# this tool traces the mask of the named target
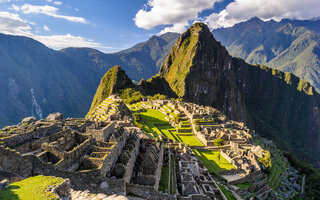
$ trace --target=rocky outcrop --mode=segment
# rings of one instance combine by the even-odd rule
[[[32,116],[31,117],[27,117],[22,120],[21,123],[24,124],[29,124],[35,122],[36,122],[36,118]]]
[[[49,120],[53,120],[62,121],[63,117],[63,114],[58,112],[54,113],[52,113],[48,115],[46,119]]]
[[[178,97],[177,96],[176,94],[171,88],[167,81],[162,77],[158,76],[155,76],[147,80],[143,79],[140,81],[137,87],[138,90],[144,95],[151,95],[151,96],[161,93],[159,94],[164,94],[169,97],[174,98]]]
[[[306,159],[314,163],[320,158],[320,113],[319,109],[320,99],[319,95],[308,82],[302,80],[290,73],[285,73],[264,66],[256,65],[249,65],[240,59],[231,57],[223,46],[215,40],[207,26],[202,23],[195,23],[178,39],[174,47],[160,70],[160,76],[164,78],[176,94],[186,100],[199,104],[213,106],[227,114],[227,116],[234,120],[246,122],[250,128],[254,129],[263,136],[274,139],[277,144],[284,149],[292,151],[297,156],[302,159]]]

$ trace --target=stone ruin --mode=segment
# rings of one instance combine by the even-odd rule
[[[161,170],[163,162],[163,146],[159,143],[153,140],[148,139],[144,139],[141,143],[139,149],[139,153],[134,166],[134,173],[132,178],[132,182],[139,185],[144,185],[153,186],[157,191],[159,183],[161,174]]]
[[[25,177],[33,176],[38,174],[69,178],[74,189],[83,190],[89,190],[93,192],[103,192],[107,194],[115,193],[126,194],[126,183],[131,180],[132,171],[136,156],[138,154],[141,134],[137,129],[124,128],[121,121],[95,122],[84,119],[69,119],[63,120],[61,115],[55,114],[44,120],[35,121],[32,119],[24,120],[24,124],[17,125],[4,128],[1,133],[0,158],[0,169],[9,171]]]
[[[0,151],[0,168],[26,177],[41,174],[69,178],[71,183],[71,187],[80,190],[110,194],[116,193],[125,195],[130,193],[147,198],[162,199],[226,199],[224,195],[200,160],[196,157],[190,149],[184,145],[165,138],[160,141],[148,139],[143,135],[140,129],[132,125],[127,109],[120,106],[125,106],[122,100],[115,96],[110,98],[110,102],[118,102],[116,117],[100,118],[113,109],[105,102],[106,110],[99,109],[89,115],[88,119],[69,119],[63,120],[63,115],[58,113],[49,115],[45,120],[36,121],[32,117],[24,120],[21,124],[4,128],[0,133],[1,140]],[[252,176],[261,176],[261,170],[255,158],[261,156],[261,149],[251,144],[251,135],[249,131],[243,124],[230,121],[222,114],[213,108],[201,106],[195,104],[168,100],[158,100],[141,106],[146,108],[161,109],[165,105],[172,106],[175,114],[190,122],[190,131],[205,145],[201,150],[213,150],[220,151],[222,156],[235,166],[235,169],[222,173],[221,176],[239,175],[238,179],[230,181],[231,183],[248,181]],[[177,190],[173,191],[172,183],[168,183],[171,189],[166,193],[158,192],[162,166],[171,166],[172,163],[175,167],[170,172],[175,173]],[[223,146],[215,146],[213,140],[222,138],[225,142]],[[194,120],[199,120],[196,125]],[[198,125],[200,130],[195,130]]]

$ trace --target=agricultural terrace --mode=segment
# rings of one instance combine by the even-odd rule
[[[219,172],[236,168],[230,163],[222,156],[221,155],[219,151],[202,151],[194,149],[194,152],[205,165],[208,168],[209,172],[210,173]]]
[[[200,141],[196,139],[191,131],[191,129],[189,133],[178,133],[176,128],[171,126],[166,118],[167,116],[163,113],[158,110],[153,109],[149,109],[143,110],[141,106],[141,102],[139,102],[128,106],[139,119],[135,121],[136,125],[142,129],[146,135],[150,138],[156,138],[160,135],[164,136],[164,137],[172,139],[174,141],[180,142],[185,144],[188,146],[203,146],[203,145]]]
[[[141,128],[146,135],[150,138],[156,138],[160,135],[162,135],[175,141],[183,143],[190,147],[197,146],[205,146],[196,138],[195,138],[190,127],[190,124],[187,118],[183,116],[180,116],[180,120],[176,127],[171,126],[168,119],[173,120],[178,117],[174,112],[176,110],[171,107],[167,105],[161,107],[161,110],[151,109],[143,109],[142,104],[148,104],[148,102],[140,102],[133,104],[127,106],[132,110],[135,116],[136,120],[135,121],[136,125]],[[236,168],[231,164],[221,155],[219,151],[199,151],[195,149],[194,150],[195,153],[208,169],[210,173],[216,173],[222,171],[228,170]],[[183,131],[181,134],[179,129],[190,129],[190,131]],[[164,190],[167,189],[165,186],[160,189]],[[163,174],[164,177],[168,175]],[[166,178],[163,180],[167,181]]]

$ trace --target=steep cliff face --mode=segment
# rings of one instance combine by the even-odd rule
[[[123,89],[131,87],[133,88],[135,87],[133,83],[124,70],[122,70],[120,66],[115,66],[109,70],[103,77],[98,87],[92,102],[92,104],[89,113],[106,98],[111,95],[116,93]]]
[[[164,77],[178,96],[183,98],[188,101],[194,102],[205,105],[213,105],[220,110],[228,114],[229,117],[241,121],[247,121],[247,116],[246,109],[243,102],[240,91],[237,87],[236,74],[232,67],[232,58],[223,46],[214,39],[207,26],[202,23],[196,23],[183,33],[176,43],[160,71],[160,75]]]
[[[319,107],[320,101],[319,94],[315,92],[312,86],[308,83],[289,73],[284,73],[274,69],[259,65],[255,66],[247,64],[243,60],[231,57],[223,46],[215,40],[207,26],[201,23],[197,23],[192,26],[178,39],[176,43],[160,71],[160,76],[164,77],[172,89],[178,96],[195,103],[214,106],[224,112],[232,119],[245,122],[263,136],[273,139],[283,148],[294,152],[299,158],[308,160],[314,163],[320,158],[320,122]]]

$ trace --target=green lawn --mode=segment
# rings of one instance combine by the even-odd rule
[[[174,157],[171,157],[171,167],[170,165],[171,169],[171,184],[170,182],[171,186],[171,189],[170,194],[175,194],[176,192],[176,174],[174,170],[175,161]]]
[[[189,146],[203,146],[203,144],[199,141],[191,134],[189,135],[191,136],[181,136],[175,131],[173,127],[171,127],[166,119],[165,120],[166,115],[161,112],[157,110],[152,109],[148,109],[144,112],[139,113],[141,117],[141,123],[144,124],[143,129],[146,133],[150,132],[153,133],[154,137],[161,134],[166,137],[172,139],[172,140],[184,143]],[[168,124],[166,125],[157,125],[156,127],[156,124]]]
[[[194,151],[195,153],[208,169],[210,173],[218,172],[235,168],[231,163],[230,163],[222,156],[221,155],[219,151],[202,151],[194,149]],[[220,162],[219,159],[219,154],[220,156]]]
[[[64,180],[60,178],[49,176],[34,176],[36,177],[31,177],[18,182],[12,183],[9,188],[0,191],[0,199],[11,200],[40,200],[38,199],[45,200],[49,200],[58,199],[56,195],[52,192],[48,192],[47,190],[51,185],[55,186],[61,184]]]
[[[236,184],[234,185],[241,189],[246,188],[247,188],[253,185],[252,183],[248,182],[243,182],[245,183]]]
[[[180,137],[181,142],[186,144],[188,146],[204,146],[201,142],[196,139],[193,135],[189,135],[191,136],[178,136],[179,139]]]
[[[157,126],[157,127],[161,133],[163,135],[168,138],[172,139],[174,141],[179,141],[177,137],[173,134],[172,135],[172,131],[174,131],[173,126],[172,128],[169,124],[168,126]]]
[[[168,191],[168,187],[169,175],[169,167],[163,167],[161,172],[161,176],[159,184],[159,188],[158,190],[163,192]]]
[[[231,192],[228,190],[223,186],[217,183],[217,184],[224,194],[228,200],[237,200],[232,193],[233,192]]]
[[[148,109],[144,112],[142,112],[140,113],[142,118],[149,122],[156,123],[165,123],[169,122],[165,119],[166,115],[159,111],[154,109]]]

